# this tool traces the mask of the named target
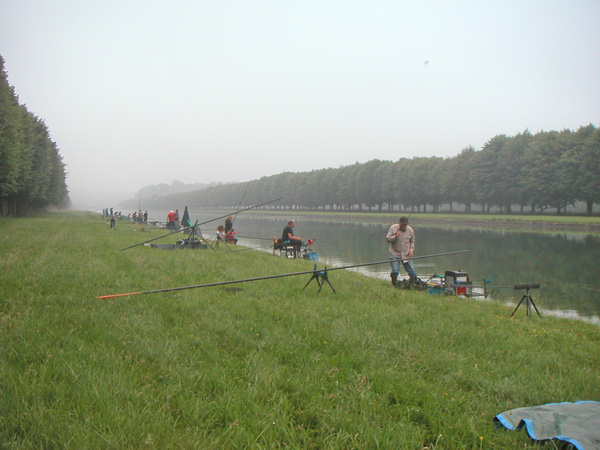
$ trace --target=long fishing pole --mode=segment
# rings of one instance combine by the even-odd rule
[[[600,289],[588,287],[586,286],[580,286],[582,289],[591,291],[596,292],[600,292]]]
[[[472,288],[472,287],[476,288],[499,289],[511,289],[518,290],[533,289],[537,289],[541,287],[547,287],[546,285],[534,284],[521,284],[505,285],[507,286],[489,284],[479,285],[475,285],[464,283],[458,283],[454,284],[449,284],[444,287],[467,287]]]
[[[273,241],[273,237],[269,238],[260,237],[252,236],[236,235],[237,237],[242,238],[257,240],[260,240]],[[316,242],[320,244],[325,244],[321,240],[317,240],[312,238],[307,241],[309,241],[309,245],[311,245]]]
[[[266,238],[250,236],[236,235],[240,238],[245,238],[259,240],[267,240],[271,241],[274,239],[272,238]]]
[[[194,228],[190,226],[183,228],[158,237],[147,240],[143,242],[126,247],[121,249],[121,251],[125,250],[141,245],[166,237],[170,236],[174,234],[181,233],[189,229]]]
[[[246,186],[237,208],[239,209],[245,197],[248,188],[251,182],[247,182]],[[236,214],[232,219],[231,222],[231,229],[228,231],[233,231],[233,225],[237,216]],[[222,241],[228,249],[230,251],[229,246],[227,242],[227,235]],[[229,218],[229,215],[225,216]],[[226,226],[227,224],[227,219],[226,221]]]
[[[265,251],[269,249],[269,247],[249,247],[243,246],[244,247],[243,248],[232,250],[228,246],[228,251],[223,253],[219,253],[219,257],[221,255],[230,255],[234,253],[236,253],[254,250],[255,251]],[[238,247],[242,247],[242,246],[235,246]]]
[[[283,199],[283,197],[280,197],[266,202],[252,206],[239,210],[238,210],[231,214],[227,214],[219,217],[208,220],[197,225],[202,225],[219,220],[225,218],[229,215],[236,215],[242,212],[262,206],[278,201]]]
[[[195,228],[195,227],[219,220],[230,215],[235,215],[239,213],[271,203],[282,199],[282,197],[276,199],[246,208],[237,211],[232,214],[229,214],[222,216],[194,225],[194,227],[185,227],[180,230],[177,230],[168,234],[145,241],[137,244],[126,247],[121,249],[121,251],[129,249],[150,242],[167,237],[174,234],[179,233],[191,228]]]
[[[104,299],[127,296],[149,294],[175,291],[192,289],[210,287],[239,283],[256,281],[309,274],[313,274],[318,272],[340,270],[389,263],[395,259],[389,259],[384,261],[366,263],[337,267],[321,269],[316,269],[308,271],[282,274],[236,280],[222,282],[218,282],[196,285],[171,288],[167,288],[147,291],[142,291],[118,294],[99,296],[95,298],[99,299]],[[411,260],[459,254],[470,252],[470,250],[462,250],[460,251],[449,252],[443,253],[426,255],[409,258]],[[402,261],[401,257],[395,261]]]
[[[421,259],[458,254],[467,253],[471,250],[461,250],[459,251],[449,252],[434,254],[425,255],[407,258],[402,258],[390,259],[381,261],[365,263],[337,267],[326,269],[329,271],[345,269],[370,266],[387,263],[389,263],[392,261],[399,261]],[[320,271],[318,270],[314,270],[311,272]]]
[[[140,197],[138,205],[138,210],[141,210],[141,204],[143,192],[143,187],[140,191]]]
[[[250,181],[248,181],[245,188],[242,196],[240,201],[238,205],[238,210],[241,205],[245,197],[247,191],[250,184]],[[232,222],[232,227],[234,223],[237,216],[235,217],[233,217]]]
[[[475,285],[464,283],[459,283],[455,284],[449,284],[444,286],[447,287],[462,287],[477,288],[498,289],[517,289],[514,285],[500,286],[488,284],[482,285]]]

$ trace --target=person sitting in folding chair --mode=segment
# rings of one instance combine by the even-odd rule
[[[225,229],[223,225],[219,225],[218,227],[217,225],[217,235],[216,240],[225,242],[226,238]]]
[[[301,246],[303,242],[301,237],[294,235],[293,229],[295,226],[295,221],[290,219],[287,226],[283,228],[282,237],[282,241],[290,244],[296,246]]]
[[[236,245],[238,241],[238,238],[235,237],[235,234],[237,234],[233,228],[231,228],[226,234],[226,242],[235,244]]]
[[[295,226],[295,220],[290,220],[287,226],[283,229],[281,241],[280,239],[279,243],[286,245],[290,245],[294,247],[294,251],[297,253],[300,249],[303,244],[301,237],[294,235],[293,229]]]

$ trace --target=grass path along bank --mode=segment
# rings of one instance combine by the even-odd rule
[[[525,434],[493,428],[492,417],[510,408],[562,401],[599,400],[597,387],[600,380],[599,327],[581,322],[548,317],[527,319],[523,313],[510,318],[511,310],[502,304],[397,291],[386,282],[339,270],[330,275],[336,295],[325,285],[319,295],[314,283],[302,290],[309,277],[284,278],[230,286],[103,300],[95,299],[98,295],[173,287],[309,270],[311,262],[286,260],[258,252],[229,252],[223,245],[216,251],[160,251],[141,246],[122,252],[121,248],[164,234],[160,229],[142,233],[135,225],[118,222],[114,232],[96,216],[57,213],[29,219],[0,219],[0,350],[0,448],[161,448],[213,448],[360,449],[391,448],[414,449],[537,448]]]

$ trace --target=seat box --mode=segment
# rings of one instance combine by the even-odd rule
[[[468,273],[460,271],[445,271],[445,285],[454,285],[456,295],[463,295],[467,294],[467,286],[456,286],[462,284],[469,285],[471,284],[469,278]]]

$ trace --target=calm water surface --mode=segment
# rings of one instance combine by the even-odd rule
[[[422,280],[436,273],[441,275],[447,270],[467,271],[474,285],[481,285],[485,279],[498,286],[511,286],[522,283],[539,283],[541,287],[530,292],[540,312],[578,318],[600,324],[600,292],[582,289],[582,285],[600,290],[600,236],[575,233],[481,230],[471,228],[427,226],[412,224],[416,234],[416,256],[470,249],[469,253],[417,260],[413,263]],[[387,260],[387,246],[385,236],[390,225],[308,220],[296,220],[295,234],[306,240],[310,238],[317,240],[312,247],[318,254],[320,262],[331,266],[341,266]],[[233,223],[241,244],[272,252],[272,235],[280,236],[286,221],[240,214]],[[492,292],[493,299],[516,304],[525,292],[512,289],[497,289]],[[356,269],[364,274],[389,279],[389,264],[383,264]],[[213,237],[219,221],[201,226],[205,238]],[[211,220],[215,215],[191,213],[192,222]],[[518,313],[525,314],[523,305]]]

